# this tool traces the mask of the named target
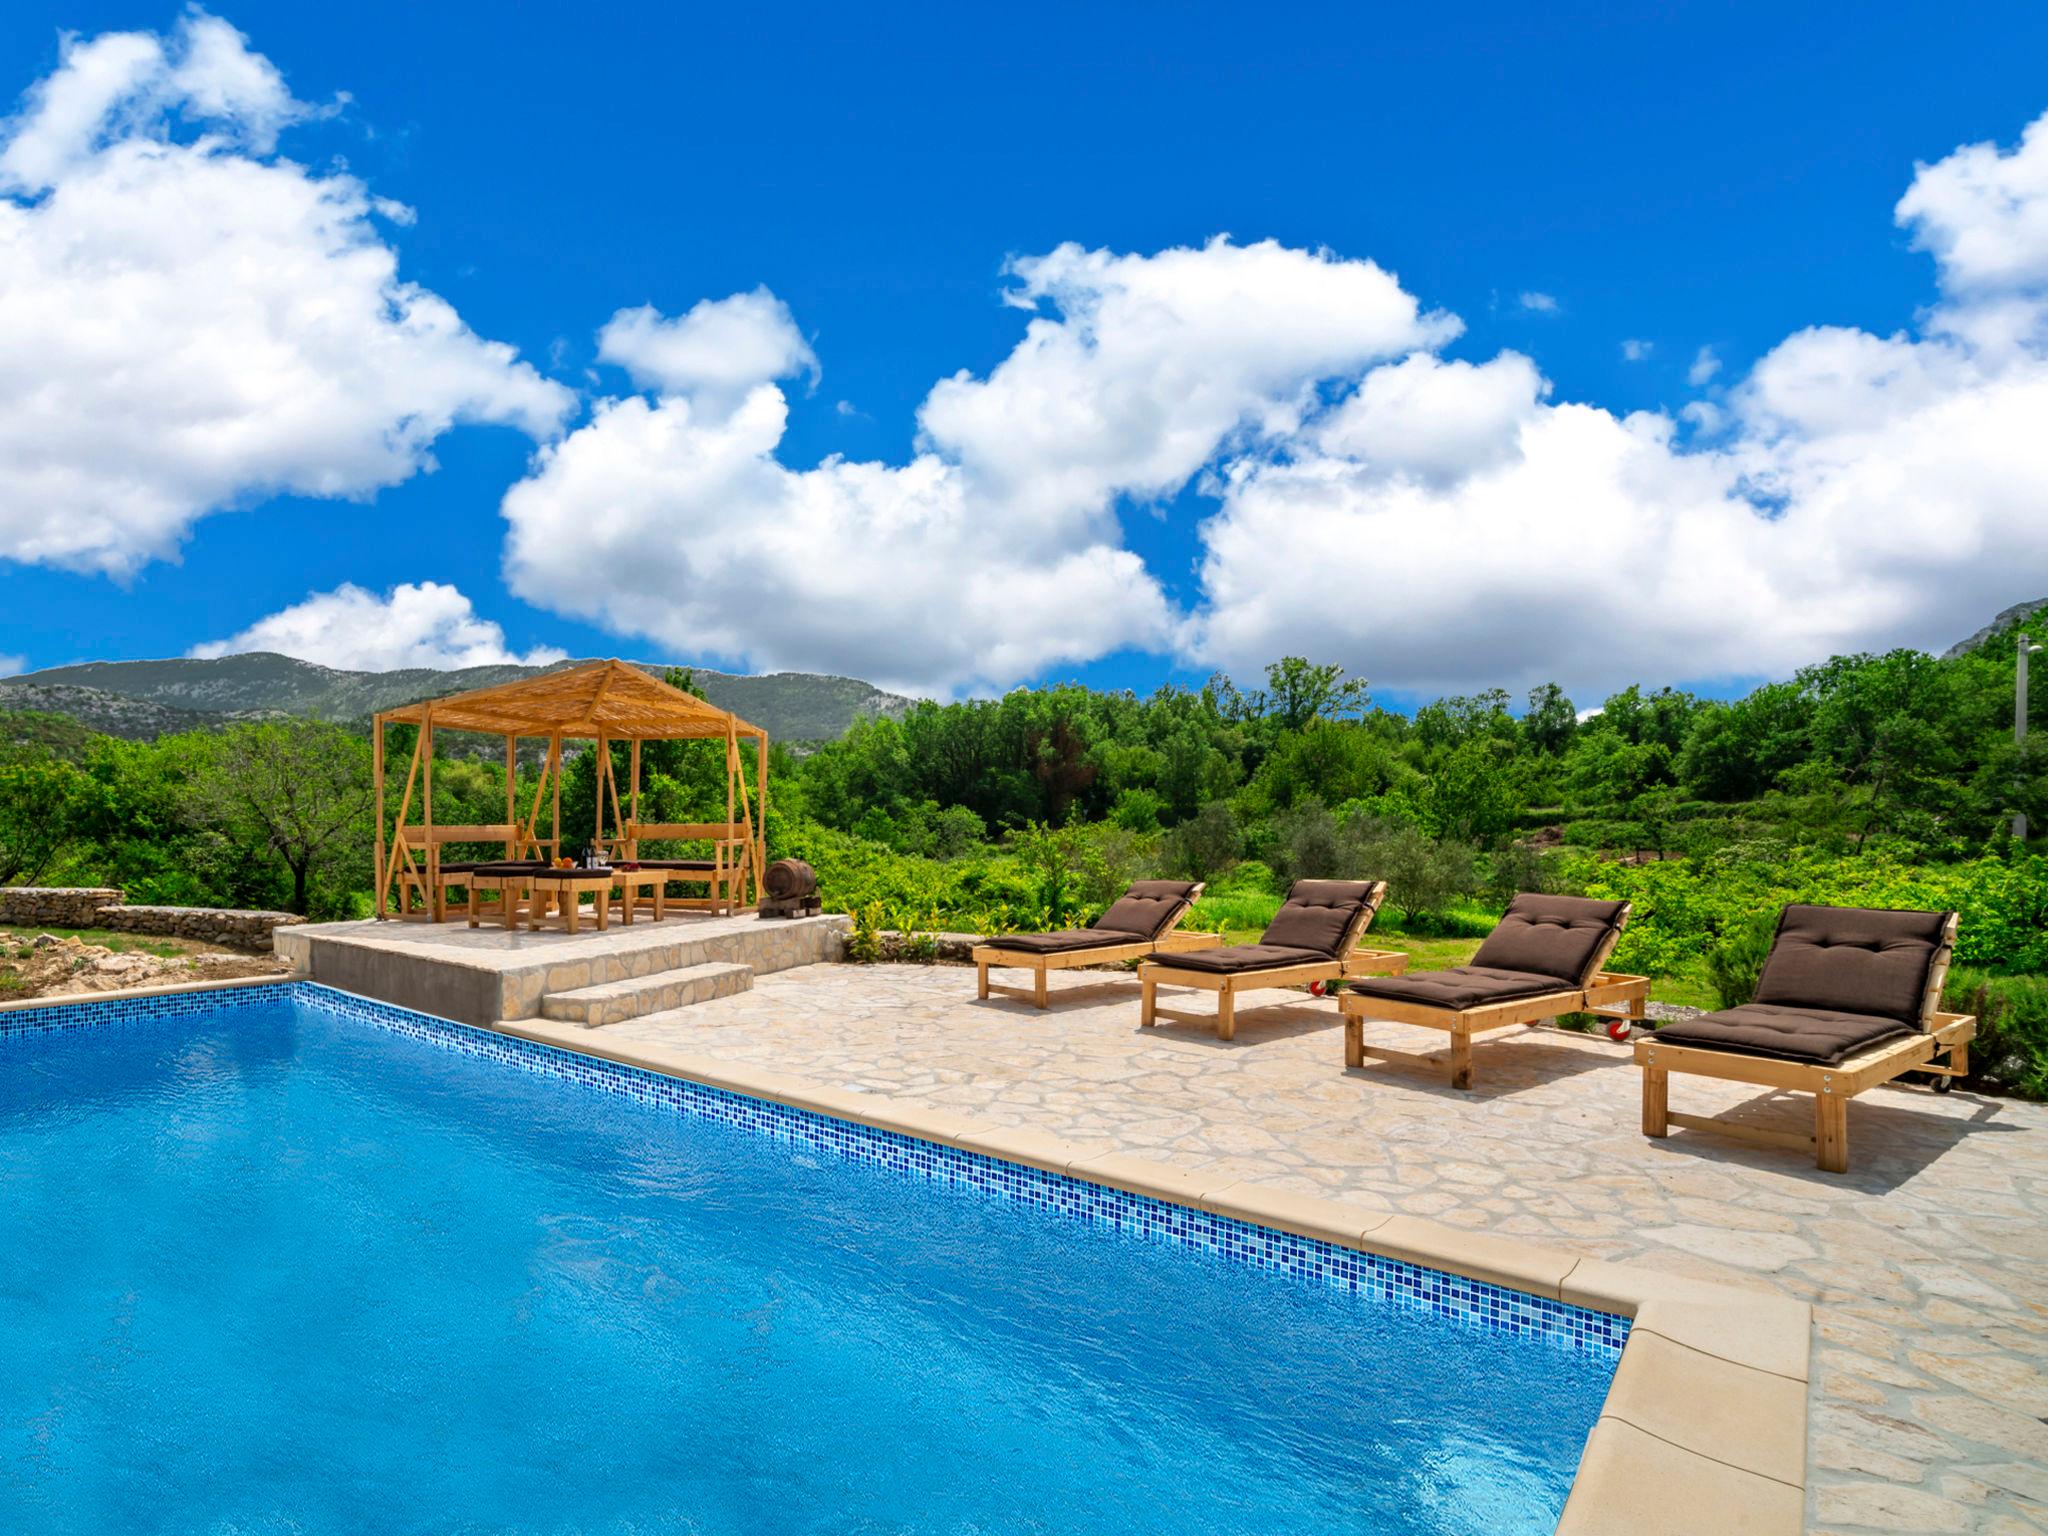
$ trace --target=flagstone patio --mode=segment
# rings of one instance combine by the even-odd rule
[[[1659,1143],[1638,1134],[1638,1075],[1624,1047],[1548,1028],[1488,1038],[1475,1048],[1475,1089],[1464,1094],[1416,1073],[1378,1065],[1344,1072],[1336,1005],[1312,1002],[1244,1015],[1231,1044],[1186,1025],[1139,1030],[1135,982],[1098,972],[1055,974],[1049,1011],[1008,1000],[973,1001],[973,972],[953,967],[814,965],[761,977],[750,992],[605,1028],[605,1038],[653,1041],[847,1088],[917,1099],[961,1113],[1291,1189],[1526,1238],[1585,1255],[1794,1295],[1817,1309],[1808,1480],[1814,1530],[2048,1532],[2048,1106],[1891,1086],[1865,1095],[1851,1107],[1851,1173],[1828,1176],[1797,1156],[1681,1131]],[[1674,1088],[1674,1106],[1711,1114],[1745,1105],[1764,1122],[1810,1130],[1809,1100],[1772,1099],[1738,1085],[1688,1080]],[[1381,1026],[1386,1043],[1415,1045],[1417,1032]]]

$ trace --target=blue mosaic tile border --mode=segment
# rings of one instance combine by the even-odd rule
[[[280,982],[248,986],[206,988],[185,992],[92,1001],[89,994],[73,1002],[0,1011],[0,1037],[43,1033],[86,1025],[99,1026],[185,1017],[210,1016],[241,1007],[305,1000],[304,983]]]
[[[0,1034],[140,1019],[175,1018],[253,1004],[298,1003],[523,1070],[538,1072],[923,1179],[1045,1209],[1058,1215],[1358,1295],[1364,1299],[1616,1360],[1631,1328],[1629,1320],[1022,1165],[544,1044],[443,1020],[306,981],[283,986],[225,990],[0,1013]]]

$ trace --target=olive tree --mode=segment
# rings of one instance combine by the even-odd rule
[[[246,857],[281,866],[289,881],[288,910],[307,914],[309,894],[318,878],[331,872],[357,874],[371,843],[372,781],[367,743],[338,727],[315,721],[292,720],[235,726],[214,739],[188,789],[188,813]]]

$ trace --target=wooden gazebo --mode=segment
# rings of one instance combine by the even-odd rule
[[[589,740],[596,744],[596,813],[591,842],[633,853],[640,838],[711,841],[717,875],[705,905],[731,910],[759,891],[765,852],[768,738],[761,728],[620,660],[614,659],[403,706],[374,716],[373,765],[376,799],[377,916],[390,916],[394,889],[398,914],[406,915],[411,891],[422,894],[428,917],[444,916],[440,848],[449,843],[502,843],[504,859],[554,858],[562,852],[561,781],[563,742]],[[640,822],[642,742],[680,739],[724,741],[727,815],[724,823],[659,825]],[[433,740],[436,729],[502,736],[505,756],[505,821],[485,826],[436,825],[433,804]],[[418,730],[387,853],[385,831],[385,731],[392,724],[416,724]],[[546,741],[545,761],[523,823],[516,802],[518,744],[532,738]],[[609,745],[630,742],[630,784],[622,805]],[[756,763],[752,796],[742,769],[741,742],[754,742]],[[538,836],[543,801],[551,803],[548,838]],[[419,820],[407,821],[418,789]]]

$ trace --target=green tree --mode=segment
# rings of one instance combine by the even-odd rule
[[[1366,679],[1345,679],[1343,667],[1332,664],[1313,664],[1303,658],[1289,656],[1267,667],[1262,711],[1283,731],[1299,730],[1316,720],[1342,718],[1362,713],[1371,703]]]
[[[330,873],[342,875],[358,889],[368,884],[372,790],[368,746],[360,737],[318,721],[292,721],[235,726],[213,739],[206,770],[192,779],[187,796],[193,816],[249,859],[281,863],[289,883],[288,910],[306,915],[315,880]]]
[[[1424,829],[1437,838],[1485,846],[1498,842],[1512,826],[1520,803],[1511,748],[1496,739],[1469,739],[1444,755],[1430,775],[1419,799]]]
[[[17,748],[0,755],[0,884],[32,884],[43,875],[77,833],[77,811],[84,784],[79,772],[43,748]]]
[[[1545,683],[1531,690],[1528,696],[1528,706],[1522,720],[1523,733],[1530,746],[1539,752],[1554,755],[1565,750],[1577,728],[1577,711],[1572,701],[1556,683]]]

